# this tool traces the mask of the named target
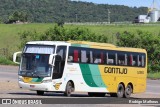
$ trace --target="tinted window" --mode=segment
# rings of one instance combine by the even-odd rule
[[[123,53],[118,53],[118,65],[127,65],[127,54]]]
[[[131,66],[144,67],[146,62],[146,58],[145,54],[141,53],[130,52],[114,51],[110,50],[94,49],[90,48],[74,47],[70,47],[69,49],[68,62],[76,62],[81,63],[98,64],[103,64],[112,65],[127,66]]]
[[[107,55],[108,60],[107,58],[107,64],[111,65],[115,65],[116,63],[116,55],[115,51],[111,51],[107,52],[108,57]]]
[[[66,48],[68,47],[64,46],[58,46],[57,49],[57,55],[61,56],[61,58],[64,62],[65,61],[66,55]]]

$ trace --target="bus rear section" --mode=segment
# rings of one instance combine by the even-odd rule
[[[146,88],[147,70],[147,54],[145,50],[144,49],[128,48],[109,47],[105,47],[86,45],[76,45],[74,44],[73,46],[69,47],[68,60],[69,65],[73,65],[75,66],[70,66],[70,71],[74,72],[76,71],[80,71],[79,75],[83,75],[79,78],[79,82],[83,83],[78,85],[82,87],[81,91],[85,91],[83,89],[91,96],[103,96],[107,93],[111,95],[111,96],[124,97],[128,98],[130,97],[132,93],[138,93],[145,92]],[[80,78],[82,78],[85,83],[86,84],[82,86],[82,84],[84,84],[83,82],[80,81]],[[77,87],[76,84],[75,87]]]

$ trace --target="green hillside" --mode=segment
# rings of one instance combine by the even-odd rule
[[[128,21],[133,21],[133,20],[137,15],[142,14],[147,14],[147,7],[138,7],[140,8],[135,7],[131,7],[120,5],[119,5],[97,4],[79,1],[79,2],[67,0],[0,0],[0,22],[8,22],[9,19],[12,19],[12,15],[15,11],[24,13],[25,16],[27,13],[27,18],[29,22],[39,23],[57,22],[61,21],[66,22],[76,22],[74,21],[83,22],[107,22],[108,20],[108,8],[111,13],[110,16],[111,22]],[[17,18],[18,17],[14,18],[17,19]]]

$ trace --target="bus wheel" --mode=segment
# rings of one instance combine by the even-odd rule
[[[124,94],[124,87],[121,83],[120,85],[119,83],[117,91],[117,96],[118,98],[122,98]]]
[[[68,82],[66,86],[66,89],[64,93],[65,96],[70,97],[71,96],[71,92],[74,90],[73,87],[72,83],[70,82]]]
[[[37,95],[44,95],[44,91],[37,91]]]
[[[130,97],[132,92],[132,88],[131,85],[127,85],[127,86],[125,90],[124,96],[125,98],[129,98]]]

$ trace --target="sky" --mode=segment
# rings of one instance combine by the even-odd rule
[[[142,7],[140,6],[147,7],[151,7],[153,3],[153,0],[78,0],[80,1],[91,2],[99,4],[111,4],[116,5],[114,4],[120,5],[124,5],[132,7],[136,6],[137,7]],[[160,8],[160,0],[155,0],[157,4],[157,6],[159,6]]]

